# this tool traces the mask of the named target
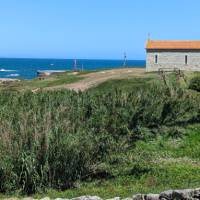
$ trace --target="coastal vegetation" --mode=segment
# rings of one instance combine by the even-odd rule
[[[0,93],[0,193],[5,194],[34,195],[38,197],[41,193],[45,193],[52,197],[73,197],[87,194],[100,196],[106,198],[117,196],[126,197],[138,192],[159,192],[166,189],[197,187],[200,185],[200,124],[200,93],[187,85],[176,78],[174,74],[170,74],[167,78],[167,86],[161,79],[150,76],[120,80],[111,80],[84,92],[77,92],[65,90],[55,91],[39,91],[35,93],[28,90],[22,91],[12,91],[4,89]],[[189,86],[194,81],[190,75],[191,80]]]
[[[195,76],[190,80],[189,89],[190,89],[200,92],[200,76],[198,75],[199,76]]]
[[[45,88],[57,86],[65,84],[73,83],[83,79],[84,78],[80,76],[89,73],[93,72],[91,71],[85,71],[83,72],[76,73],[70,72],[69,72],[58,74],[54,74],[44,78],[36,78],[32,80],[22,80],[15,82],[8,82],[8,81],[2,84],[0,84],[0,90],[19,91],[39,89],[43,89]]]

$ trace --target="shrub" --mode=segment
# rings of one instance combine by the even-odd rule
[[[41,92],[36,94],[29,92],[22,93],[6,92],[0,92],[0,176],[1,180],[0,187],[0,192],[4,192],[16,190],[20,190],[25,193],[32,193],[50,187],[63,190],[70,187],[74,187],[76,181],[99,176],[99,174],[112,176],[109,165],[118,164],[123,161],[117,155],[123,157],[136,141],[144,138],[158,134],[160,126],[177,126],[182,123],[187,124],[199,120],[199,97],[193,97],[180,89],[173,89],[169,94],[169,90],[162,86],[154,85],[137,90],[129,91],[114,90],[103,93],[94,92],[77,93],[70,91]]]
[[[200,76],[197,76],[193,78],[190,80],[189,86],[189,90],[190,89],[200,92]]]

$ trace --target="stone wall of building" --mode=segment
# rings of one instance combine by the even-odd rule
[[[200,50],[199,52],[185,51],[179,51],[181,52],[175,51],[159,51],[153,50],[155,51],[147,51],[146,68],[147,71],[157,71],[161,68],[177,68],[182,70],[193,71],[200,71]],[[185,56],[187,56],[187,64],[185,64]],[[157,54],[157,63],[155,63],[155,57]]]

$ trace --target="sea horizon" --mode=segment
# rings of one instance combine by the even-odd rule
[[[125,61],[121,58],[122,59],[118,58],[75,58],[77,57],[73,58],[58,58],[54,57],[56,58],[50,57],[0,57],[0,59],[27,59],[40,60],[38,59],[45,60],[49,60],[47,59],[52,60],[76,60],[74,59],[79,60],[110,60]],[[133,61],[144,61],[147,59],[128,59],[126,60]]]
[[[32,79],[37,77],[37,71],[42,70],[73,70],[74,68],[74,60],[76,59],[58,58],[7,58],[3,57],[1,58],[0,59],[0,78],[9,78],[28,79]],[[80,59],[76,58],[77,64],[77,69],[82,70],[101,70],[108,69],[119,68],[123,66],[124,60],[122,59],[84,59],[80,58]],[[126,66],[129,67],[145,67],[146,61],[147,60],[127,60],[126,62]]]

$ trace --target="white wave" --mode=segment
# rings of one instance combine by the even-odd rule
[[[54,66],[54,64],[51,64],[49,65]]]
[[[21,75],[18,74],[11,74],[7,75],[7,77],[16,77]]]
[[[15,72],[17,70],[12,70],[0,69],[0,72]]]

